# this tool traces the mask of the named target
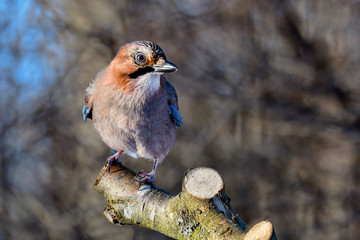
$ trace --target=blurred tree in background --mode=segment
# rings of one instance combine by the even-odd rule
[[[105,199],[92,189],[92,184],[110,152],[95,131],[91,122],[82,123],[83,92],[88,83],[114,56],[121,45],[133,40],[151,40],[162,46],[169,60],[179,66],[179,72],[166,76],[177,89],[181,111],[186,123],[177,131],[178,137],[174,148],[158,169],[156,185],[174,193],[180,191],[183,172],[192,167],[203,166],[215,168],[224,178],[232,204],[243,220],[250,224],[268,218],[275,226],[279,239],[359,239],[360,230],[360,1],[354,0],[289,0],[219,0],[151,1],[109,0],[105,1],[1,0],[0,5],[0,68],[1,74],[0,93],[0,239],[169,239],[159,233],[131,226],[117,227],[106,222],[102,214]],[[124,164],[135,171],[151,169],[152,163],[127,157]]]

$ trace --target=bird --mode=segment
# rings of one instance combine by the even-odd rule
[[[177,94],[172,84],[162,74],[178,71],[178,67],[167,59],[163,50],[156,43],[149,41],[135,41],[123,45],[108,65],[98,73],[94,79],[90,82],[85,90],[85,103],[82,113],[84,121],[91,119],[97,131],[105,144],[116,152],[105,160],[109,170],[113,163],[121,163],[121,156],[125,154],[135,158],[143,158],[153,161],[152,171],[147,174],[143,169],[137,174],[143,183],[152,183],[155,179],[156,170],[159,163],[161,163],[173,147],[176,139],[176,128],[185,123],[179,110]]]

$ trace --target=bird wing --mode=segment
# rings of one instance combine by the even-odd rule
[[[83,119],[85,123],[86,121],[87,118],[92,119],[92,110],[94,94],[94,89],[97,79],[99,79],[103,72],[104,72],[105,68],[99,72],[96,76],[88,85],[85,91],[85,104],[82,111]]]
[[[180,127],[180,124],[184,124],[181,114],[179,110],[177,94],[175,89],[171,84],[171,83],[166,80],[165,80],[167,92],[168,93],[169,111],[169,113],[174,122],[176,127]]]

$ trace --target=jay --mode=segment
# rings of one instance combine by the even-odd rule
[[[85,91],[85,105],[83,109],[83,120],[92,119],[95,128],[100,135],[105,144],[117,152],[106,160],[109,170],[113,162],[120,163],[122,154],[126,154],[136,158],[140,157],[154,161],[151,173],[147,173],[143,170],[138,173],[144,183],[154,182],[157,165],[163,160],[173,147],[176,136],[175,128],[184,123],[179,111],[177,95],[174,88],[162,74],[177,71],[177,67],[172,63],[168,61],[162,49],[154,43],[149,41],[135,41],[122,46],[115,57],[89,84]]]

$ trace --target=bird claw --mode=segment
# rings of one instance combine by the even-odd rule
[[[147,173],[143,170],[141,170],[137,175],[140,179],[142,184],[146,184],[151,183],[155,180],[155,174],[151,173]]]
[[[111,156],[106,159],[106,165],[108,165],[108,170],[110,173],[110,169],[111,167],[114,163],[114,161],[116,165],[121,165],[122,162],[120,157],[118,153],[118,152],[116,153],[115,154]]]

